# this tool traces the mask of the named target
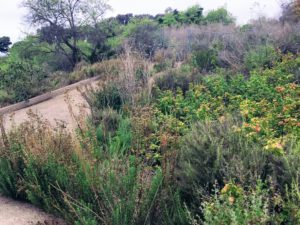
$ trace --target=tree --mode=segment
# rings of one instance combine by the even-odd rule
[[[83,53],[78,46],[78,42],[80,38],[81,27],[86,25],[97,26],[97,24],[103,17],[105,13],[110,7],[105,0],[24,0],[23,5],[28,11],[27,19],[31,24],[44,27],[40,30],[41,37],[49,43],[56,45],[56,49],[64,53],[68,58],[73,67],[82,59]]]
[[[166,41],[163,35],[163,33],[160,27],[155,23],[150,20],[147,24],[147,22],[143,24],[137,25],[133,32],[130,36],[130,43],[134,49],[136,49],[139,53],[147,58],[152,58],[157,50],[166,47]]]
[[[173,10],[172,8],[167,8],[164,15],[157,15],[157,16],[152,19],[154,19],[158,20],[158,23],[161,24],[168,26],[172,26],[180,24],[200,24],[203,18],[203,8],[198,5],[194,5],[186,10],[187,11],[178,11],[177,9]]]
[[[191,24],[198,24],[202,21],[203,17],[203,11],[204,9],[198,5],[196,5],[187,9],[185,13],[185,19],[184,23]]]
[[[19,101],[27,100],[30,98],[39,94],[45,90],[44,82],[48,82],[45,78],[47,75],[43,69],[43,68],[37,65],[34,65],[32,61],[20,61],[12,61],[8,62],[8,67],[0,72],[2,76],[0,82],[1,89],[7,92],[9,96],[11,96],[12,103],[21,102]]]
[[[4,37],[0,37],[0,52],[5,53],[7,53],[9,48],[9,44],[10,45],[12,44],[9,37],[3,36]]]
[[[133,16],[133,14],[125,14],[123,15],[117,15],[117,16],[116,18],[119,23],[123,25],[127,25],[130,21],[130,20]]]
[[[298,22],[300,19],[300,0],[293,0],[286,3],[285,3],[281,5],[282,11],[282,15],[280,19],[283,22],[289,21],[292,22]]]
[[[209,11],[205,19],[205,20],[208,24],[211,23],[222,23],[226,25],[230,24],[235,22],[235,20],[233,16],[224,8],[218,8],[220,9]]]

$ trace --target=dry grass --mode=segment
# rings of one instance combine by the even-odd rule
[[[29,120],[23,123],[18,127],[14,127],[8,134],[8,143],[18,143],[22,145],[24,150],[24,154],[29,154],[34,156],[38,158],[42,161],[45,160],[47,155],[52,154],[59,160],[69,160],[72,154],[73,144],[73,139],[70,134],[66,129],[65,123],[58,122],[56,127],[52,127],[48,121],[35,114],[29,110],[28,115]],[[4,128],[2,128],[2,135],[5,134]],[[3,143],[6,139],[2,139]]]

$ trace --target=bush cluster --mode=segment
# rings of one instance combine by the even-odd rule
[[[71,224],[143,225],[232,224],[300,224],[300,113],[300,85],[299,28],[299,21],[285,19],[285,23],[261,18],[244,26],[237,26],[229,13],[224,9],[219,9],[204,15],[201,6],[194,6],[185,11],[168,9],[165,14],[156,16],[127,14],[104,20],[94,27],[82,27],[86,34],[78,39],[79,56],[83,61],[74,65],[63,67],[68,51],[65,56],[53,52],[47,56],[41,53],[54,47],[44,34],[53,28],[42,28],[38,35],[43,34],[43,41],[30,37],[14,46],[8,56],[0,60],[0,104],[25,100],[40,93],[86,78],[101,75],[102,82],[98,88],[87,87],[80,90],[91,108],[91,118],[77,118],[78,129],[72,134],[64,128],[64,124],[52,127],[36,115],[30,113],[31,120],[6,132],[0,119],[0,193],[19,200],[27,201],[64,219]],[[32,45],[31,51],[23,50]]]

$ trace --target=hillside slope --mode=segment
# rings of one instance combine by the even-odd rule
[[[0,111],[4,111],[4,125],[6,129],[10,129],[13,126],[21,124],[29,119],[28,113],[31,112],[40,116],[44,119],[48,120],[53,126],[58,122],[63,122],[69,130],[76,128],[76,123],[72,117],[68,107],[71,105],[75,115],[79,115],[80,111],[83,110],[87,113],[89,113],[89,111],[87,103],[80,93],[76,88],[86,85],[91,85],[95,86],[99,84],[96,79],[91,79],[83,82],[79,82],[75,84],[68,86],[58,90],[51,93],[52,97],[47,97],[48,93],[42,96],[39,96],[34,99],[28,101],[37,102],[37,103],[27,107],[25,103],[19,103],[13,106],[9,106],[13,109],[16,108],[16,111],[6,112],[7,110],[3,108]]]
[[[76,122],[73,118],[68,108],[68,104],[71,104],[73,111],[76,116],[83,112],[79,109],[82,109],[87,113],[89,113],[89,109],[87,103],[76,88],[88,84],[96,85],[99,83],[93,79],[89,82],[80,82],[74,85],[68,86],[60,90],[58,95],[45,101],[40,102],[29,107],[27,107],[11,112],[4,114],[4,125],[7,131],[13,126],[18,125],[29,119],[29,112],[36,114],[49,121],[53,126],[59,121],[64,123],[68,129],[73,130],[76,126]],[[18,225],[41,224],[62,224],[62,222],[57,220],[51,216],[28,204],[22,203],[0,196],[0,225]],[[70,101],[66,101],[67,96],[69,97]],[[18,108],[22,102],[15,106]]]

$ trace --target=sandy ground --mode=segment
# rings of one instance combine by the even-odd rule
[[[57,96],[45,101],[29,107],[25,108],[9,113],[3,115],[5,129],[8,130],[12,127],[20,124],[28,120],[29,121],[28,112],[32,112],[38,115],[42,118],[49,121],[54,127],[58,122],[64,122],[67,128],[71,131],[77,128],[76,121],[70,112],[69,107],[70,105],[76,118],[77,117],[83,114],[86,115],[90,114],[89,106],[84,98],[81,94],[77,89],[67,91],[66,93]],[[100,81],[92,81],[89,86],[97,89],[101,85]],[[81,87],[81,91],[85,91],[84,87]]]
[[[24,121],[28,120],[28,116],[27,112],[30,110],[46,119],[54,126],[58,121],[63,121],[66,125],[68,129],[73,130],[76,126],[76,122],[71,115],[66,102],[66,96],[67,95],[63,94],[46,101],[33,106],[16,111],[16,112],[4,115],[4,123],[6,130],[10,129],[14,125],[18,125]],[[62,224],[62,221],[58,222],[52,217],[44,213],[38,209],[28,204],[20,203],[4,197],[0,197],[0,225],[36,225],[34,224],[43,225],[53,225]],[[85,113],[89,113],[89,109],[87,103],[78,91],[76,89],[68,92],[68,95],[71,100],[71,104],[75,115],[77,116],[83,112],[78,109],[83,107]],[[96,86],[96,83],[93,83],[93,86]]]
[[[47,120],[53,125],[55,126],[58,121],[63,121],[66,125],[68,129],[73,130],[76,126],[75,120],[71,115],[66,102],[66,94],[60,95],[46,101],[30,107],[19,110],[9,114],[4,115],[4,125],[7,131],[9,129],[14,125],[18,125],[24,121],[28,120],[28,112],[31,111],[36,114],[40,115],[43,118]],[[89,113],[88,105],[84,99],[81,95],[77,90],[73,90],[68,92],[68,96],[70,97],[72,108],[76,116],[78,116],[80,112],[79,108],[84,109],[85,113]]]
[[[3,197],[0,196],[0,225],[60,225],[64,223],[60,220],[48,215],[40,210],[28,204],[13,201],[10,199]]]

